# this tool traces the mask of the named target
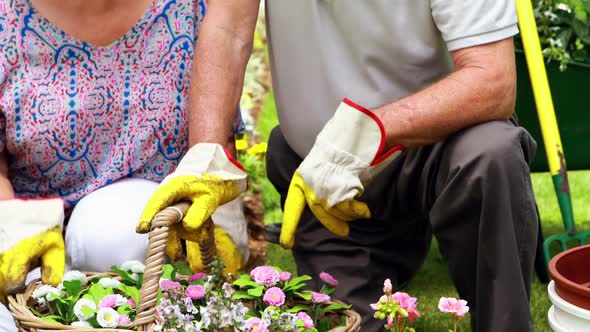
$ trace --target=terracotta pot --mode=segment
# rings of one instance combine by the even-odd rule
[[[549,264],[549,271],[555,283],[555,290],[560,298],[580,308],[590,310],[590,244],[565,251],[553,257]]]

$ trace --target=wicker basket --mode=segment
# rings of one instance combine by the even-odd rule
[[[151,224],[151,230],[149,234],[149,242],[146,254],[145,269],[143,283],[140,292],[140,301],[137,307],[137,316],[132,326],[137,331],[153,331],[159,282],[162,273],[162,266],[165,260],[165,250],[168,239],[169,228],[176,223],[180,222],[191,204],[183,202],[165,209],[155,216]],[[67,331],[93,332],[98,330],[105,331],[130,332],[130,329],[95,329],[53,324],[40,319],[31,312],[28,307],[33,292],[39,285],[41,281],[38,279],[31,282],[27,287],[24,292],[8,297],[9,309],[15,320],[20,332]],[[214,237],[214,224],[210,218],[205,224],[199,238],[199,245],[204,266],[208,266],[214,259],[216,252]],[[350,309],[343,312],[346,317],[347,325],[331,330],[335,332],[356,332],[360,330],[361,316]],[[89,279],[114,274],[108,273],[86,273]]]

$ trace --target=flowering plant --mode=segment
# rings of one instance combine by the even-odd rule
[[[590,63],[590,55],[589,51],[590,43],[590,23],[589,19],[590,11],[590,2],[585,0],[537,0],[535,6],[535,15],[543,53],[548,60],[558,62],[561,70],[565,70],[568,64],[571,60],[586,63]],[[519,46],[520,40],[517,39],[517,46]]]
[[[416,318],[422,317],[417,309],[418,303],[417,299],[404,292],[399,292],[393,293],[393,288],[390,279],[386,279],[383,288],[384,295],[382,295],[378,302],[370,305],[372,310],[374,310],[374,317],[386,321],[384,327],[386,330],[398,332],[411,332],[416,331],[410,326]],[[442,297],[439,301],[438,307],[441,312],[450,314],[453,321],[453,329],[448,332],[456,332],[460,322],[468,312],[469,308],[466,301],[459,299]]]
[[[157,307],[156,318],[156,331],[235,331],[280,332],[284,331],[323,332],[342,324],[342,318],[337,311],[350,308],[350,306],[331,302],[330,294],[334,291],[337,281],[325,272],[320,277],[325,283],[320,292],[314,292],[306,289],[309,276],[292,277],[290,273],[268,266],[260,266],[232,282],[222,273],[223,265],[217,261],[212,264],[212,271],[211,275],[197,274],[186,279],[178,277],[173,269],[166,271],[160,284],[162,299]]]
[[[135,307],[139,300],[140,289],[143,277],[144,265],[137,261],[131,261],[123,264],[119,267],[113,266],[113,270],[119,275],[115,278],[106,274],[89,278],[84,274],[78,271],[70,271],[66,273],[57,288],[47,285],[41,285],[35,289],[31,296],[37,302],[30,310],[43,320],[56,324],[90,328],[129,328],[136,314]]]

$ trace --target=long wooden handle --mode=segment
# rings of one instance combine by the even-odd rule
[[[549,85],[535,18],[532,4],[530,0],[516,0],[520,29],[538,115],[550,169],[564,224],[569,234],[576,232],[569,184],[566,163]]]

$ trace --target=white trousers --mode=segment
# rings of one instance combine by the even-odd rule
[[[104,187],[86,196],[80,200],[73,210],[66,229],[65,239],[67,268],[87,272],[103,272],[110,271],[112,265],[119,265],[126,261],[133,260],[144,261],[148,240],[147,234],[136,234],[135,229],[144,208],[149,199],[158,187],[158,183],[142,179],[126,178],[118,181]],[[212,217],[215,223],[228,231],[247,260],[248,255],[246,222],[243,214],[241,197],[219,208]],[[0,332],[11,331],[17,331],[11,316],[4,306],[0,303]],[[29,280],[39,277],[39,270],[29,273]]]

